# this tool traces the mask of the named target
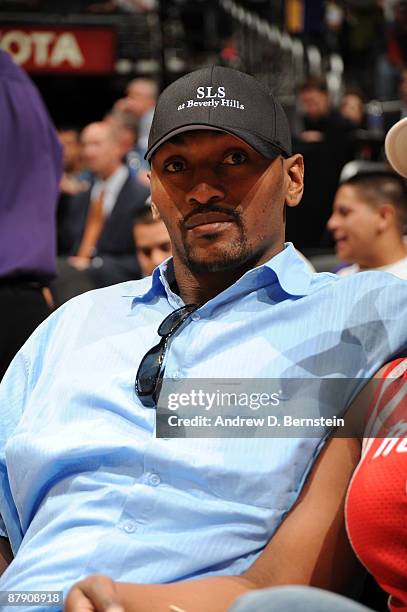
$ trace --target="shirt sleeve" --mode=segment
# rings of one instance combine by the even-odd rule
[[[2,380],[0,387],[0,464],[4,457],[4,450],[8,439],[13,432],[19,421],[23,413],[26,401],[28,378],[28,366],[27,361],[22,351],[20,351],[13,360]]]
[[[23,415],[42,366],[43,355],[45,351],[45,341],[49,325],[46,320],[33,334],[13,359],[0,384],[0,537],[7,537],[11,542],[13,549],[17,549],[21,538],[21,528],[14,498],[11,491],[9,479],[9,472],[6,460],[6,446],[19,424]]]
[[[27,393],[27,362],[21,351],[16,356],[6,372],[0,385],[0,537],[5,537],[16,545],[21,538],[17,511],[10,490],[6,460],[5,449],[7,442],[15,430],[24,411]]]

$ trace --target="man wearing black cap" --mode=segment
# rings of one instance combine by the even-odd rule
[[[343,591],[352,579],[355,563],[344,534],[342,511],[346,487],[359,456],[358,441],[336,437],[324,444],[339,418],[380,365],[405,346],[407,337],[407,289],[402,281],[384,274],[362,274],[339,281],[336,276],[312,274],[290,244],[284,244],[284,207],[298,205],[303,189],[302,156],[291,154],[288,124],[279,103],[255,78],[227,68],[211,67],[187,75],[167,88],[158,101],[147,152],[151,167],[152,202],[169,229],[174,254],[147,278],[84,294],[61,308],[40,328],[17,356],[0,390],[1,440],[7,441],[7,455],[0,454],[2,532],[17,554],[0,581],[2,590],[25,589],[66,590],[77,580],[65,606],[71,610],[143,610],[225,610],[234,598],[251,588],[300,582]],[[316,426],[290,430],[291,414],[301,415]],[[271,422],[241,417],[246,409],[251,417],[263,406]],[[339,387],[331,394],[326,383],[339,379]],[[268,392],[277,380],[276,394]],[[94,572],[105,576],[84,578]]]

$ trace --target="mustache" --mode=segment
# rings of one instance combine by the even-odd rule
[[[235,209],[231,208],[224,207],[214,204],[203,204],[196,206],[193,210],[186,214],[184,218],[180,222],[181,227],[184,228],[186,223],[197,214],[203,214],[207,213],[214,212],[222,213],[230,217],[238,224],[241,225],[240,215]]]

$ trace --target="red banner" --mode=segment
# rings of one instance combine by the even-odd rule
[[[10,54],[15,62],[31,73],[79,73],[98,74],[109,73],[113,71],[116,59],[116,32],[110,29],[73,27],[38,26],[32,27],[9,26],[0,28],[0,47]]]

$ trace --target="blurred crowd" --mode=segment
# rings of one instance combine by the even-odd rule
[[[286,0],[286,23],[292,33],[300,37],[307,44],[315,44],[323,54],[338,53],[344,61],[344,73],[346,81],[353,85],[359,85],[367,97],[382,100],[394,100],[397,96],[397,84],[401,71],[407,60],[407,45],[406,41],[407,23],[407,2],[400,0],[306,0],[299,2],[295,0]]]

